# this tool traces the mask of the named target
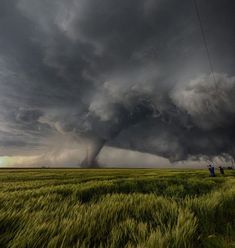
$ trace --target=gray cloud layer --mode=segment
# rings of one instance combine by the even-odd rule
[[[39,149],[46,146],[46,140],[58,133],[88,140],[92,143],[90,164],[104,144],[155,154],[168,158],[172,161],[188,159],[193,156],[214,156],[221,155],[234,157],[234,112],[235,74],[234,70],[235,54],[235,29],[234,4],[232,0],[218,1],[198,1],[215,70],[216,83],[212,79],[196,16],[192,1],[132,0],[119,1],[101,0],[18,0],[14,1],[2,0],[0,4],[0,155],[12,155],[21,151]]]

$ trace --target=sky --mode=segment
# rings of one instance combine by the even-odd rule
[[[80,166],[84,167],[109,166],[133,167],[196,166],[216,160],[230,163],[234,159],[235,151],[235,24],[235,4],[233,0],[196,0],[202,25],[202,31],[193,1],[161,0],[39,0],[0,0],[0,166]],[[206,41],[208,54],[205,46]]]

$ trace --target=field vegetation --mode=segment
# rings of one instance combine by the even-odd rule
[[[225,171],[225,176],[218,175],[214,178],[209,178],[207,170],[180,170],[146,169],[100,169],[96,170],[76,169],[57,169],[7,170],[0,170],[0,247],[22,248],[65,247],[111,247],[115,248],[128,247],[172,248],[209,247],[214,248],[235,247],[235,171]]]

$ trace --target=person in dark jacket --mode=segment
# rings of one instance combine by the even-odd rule
[[[208,167],[210,174],[211,177],[215,177],[215,170],[214,166],[210,164]]]
[[[223,175],[224,175],[224,168],[221,166],[219,166],[220,174]]]

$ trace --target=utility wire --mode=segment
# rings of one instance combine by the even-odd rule
[[[210,54],[209,48],[208,46],[208,42],[206,36],[205,31],[203,27],[202,19],[200,14],[199,7],[197,1],[198,0],[193,0],[195,10],[198,20],[200,27],[202,37],[203,41],[206,51],[208,59],[210,69],[213,79],[215,83],[216,86],[217,84],[216,79],[214,73],[214,69],[212,61]]]

